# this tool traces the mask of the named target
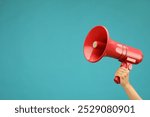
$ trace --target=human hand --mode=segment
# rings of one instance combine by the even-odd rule
[[[129,81],[129,70],[123,67],[121,67],[116,71],[115,76],[119,76],[120,78],[120,82],[121,86],[125,87],[126,85],[130,84]]]

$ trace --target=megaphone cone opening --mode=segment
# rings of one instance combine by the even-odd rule
[[[93,28],[88,34],[85,40],[84,45],[84,55],[86,59],[90,62],[94,62],[93,63],[98,61],[105,55],[105,51],[107,44],[108,38],[109,40],[109,35],[107,29],[105,27],[101,26],[97,26]]]

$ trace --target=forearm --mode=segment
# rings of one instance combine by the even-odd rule
[[[131,85],[129,83],[127,84],[123,87],[128,96],[131,100],[142,100],[142,99]]]

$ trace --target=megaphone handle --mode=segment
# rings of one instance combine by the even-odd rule
[[[129,70],[133,69],[132,68],[132,64],[127,62],[122,62],[120,66],[121,67],[123,67]],[[119,76],[115,76],[114,81],[116,84],[120,84],[120,77]]]

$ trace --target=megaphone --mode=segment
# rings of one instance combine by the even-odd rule
[[[135,48],[119,43],[111,39],[109,36],[108,30],[103,26],[97,26],[90,30],[85,40],[84,45],[84,55],[86,59],[90,62],[94,63],[99,61],[100,60],[104,57],[111,57],[117,59],[121,62],[121,67],[125,67],[126,69],[131,70],[132,68],[132,64],[137,64],[141,62],[143,58],[143,56],[142,51],[139,50]],[[119,76],[115,76],[114,81],[118,84],[120,83],[120,79]]]

